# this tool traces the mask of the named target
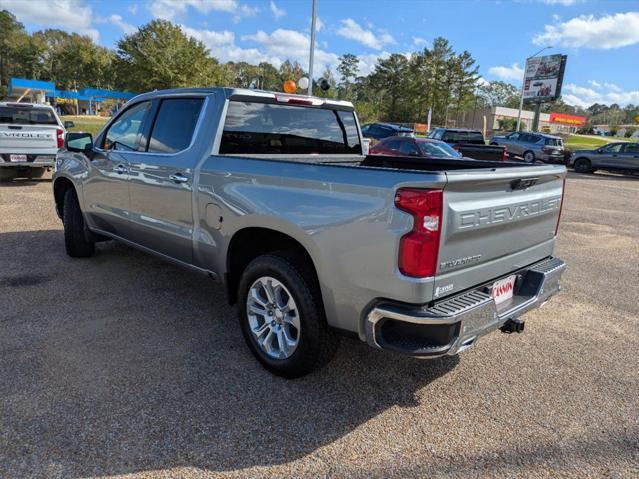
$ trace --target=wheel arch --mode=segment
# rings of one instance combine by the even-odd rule
[[[75,186],[72,180],[66,177],[62,176],[55,179],[53,185],[54,199],[55,203],[56,211],[60,219],[64,218],[63,217],[64,203],[64,197],[66,193],[69,189],[75,190]]]
[[[233,304],[237,303],[237,291],[241,275],[251,261],[261,255],[281,251],[285,251],[293,254],[306,264],[312,273],[318,292],[321,297],[321,291],[317,267],[307,247],[290,235],[270,228],[248,226],[235,232],[230,241],[227,249],[225,281],[229,303]]]

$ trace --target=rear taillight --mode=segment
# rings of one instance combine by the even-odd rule
[[[402,274],[413,277],[426,277],[435,276],[440,239],[443,202],[443,190],[430,190],[407,188],[402,188],[397,191],[395,198],[395,204],[397,208],[413,215],[413,230],[402,237],[400,241],[399,262],[399,268]]]
[[[504,147],[503,146],[502,153],[502,161],[506,161],[508,160],[508,156],[507,149]]]
[[[62,148],[64,145],[64,130],[58,128],[56,131],[57,135],[57,146],[58,148]]]
[[[453,149],[459,152],[461,151],[461,147],[457,145],[455,145],[454,144]]]
[[[555,236],[557,236],[558,232],[559,225],[561,217],[565,195],[566,187],[566,178],[564,177],[563,181],[562,192],[562,196],[561,198],[559,212],[556,225],[555,232]]]

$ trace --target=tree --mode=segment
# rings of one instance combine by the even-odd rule
[[[210,55],[203,43],[184,34],[180,27],[165,20],[153,20],[134,33],[126,36],[118,42],[115,62],[118,81],[121,87],[135,91],[145,91],[168,88],[206,86],[211,85],[216,61]]]
[[[377,90],[382,108],[384,118],[388,120],[396,121],[405,117],[406,109],[407,105],[404,100],[406,99],[405,78],[408,72],[408,59],[403,54],[392,54],[389,58],[379,60],[375,67],[374,71],[371,75],[371,85]]]
[[[479,87],[479,96],[484,99],[489,106],[503,106],[511,108],[518,108],[520,95],[520,91],[514,85],[501,81],[492,81]]]
[[[353,54],[348,53],[339,57],[339,63],[336,70],[340,73],[339,97],[345,99],[352,99],[352,84],[356,77],[359,70],[359,59]]]

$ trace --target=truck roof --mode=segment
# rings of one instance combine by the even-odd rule
[[[156,98],[157,97],[190,94],[205,94],[222,93],[227,99],[233,97],[248,97],[276,99],[276,95],[286,97],[294,97],[302,99],[313,100],[326,104],[340,107],[353,108],[353,104],[351,102],[320,97],[261,90],[253,89],[222,87],[205,87],[203,88],[182,88],[159,90],[143,93],[133,98],[132,100]]]

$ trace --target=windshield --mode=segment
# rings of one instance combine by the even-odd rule
[[[362,154],[362,148],[353,111],[348,111],[252,102],[230,101],[224,127],[220,149],[220,154]]]
[[[421,140],[422,141],[418,140],[420,148],[425,156],[438,157],[455,158],[459,158],[460,154],[450,146],[446,143],[442,142],[437,142]]]
[[[58,125],[57,121],[52,110],[47,108],[20,107],[0,106],[0,123],[7,124],[35,124]]]

